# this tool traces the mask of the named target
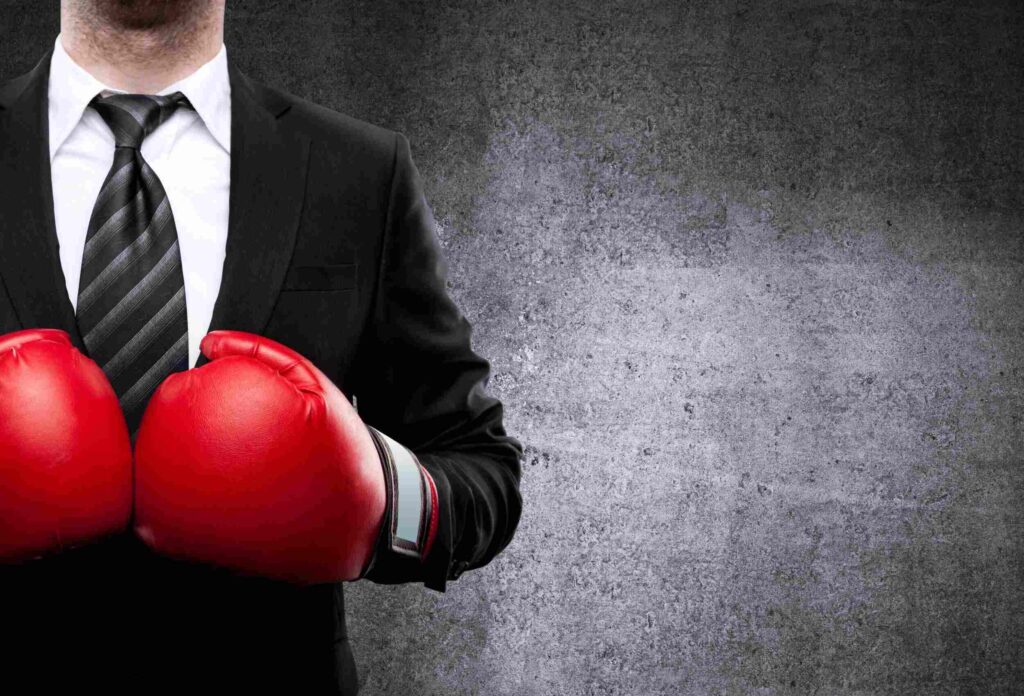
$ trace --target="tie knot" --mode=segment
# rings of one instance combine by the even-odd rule
[[[180,91],[167,95],[157,95],[112,93],[107,96],[97,95],[90,103],[110,127],[114,135],[117,147],[140,148],[142,141],[172,115],[178,107],[193,108],[188,99]]]

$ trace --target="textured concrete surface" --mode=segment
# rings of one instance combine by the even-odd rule
[[[742,1],[522,2],[316,0],[229,3],[228,49],[254,75],[319,102],[407,133],[426,182],[450,261],[452,290],[475,325],[475,344],[495,365],[491,389],[508,402],[508,428],[528,445],[523,484],[525,512],[515,541],[492,565],[464,575],[443,595],[417,587],[354,586],[349,621],[367,694],[1019,694],[1024,661],[1024,453],[1024,227],[1024,15],[1019,2]],[[5,74],[30,66],[56,31],[56,11],[22,0],[4,3],[0,64]]]

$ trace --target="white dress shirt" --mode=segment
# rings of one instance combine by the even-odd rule
[[[159,178],[167,194],[177,232],[183,272],[187,314],[189,366],[194,366],[199,355],[199,344],[209,327],[221,281],[228,228],[230,169],[231,102],[225,45],[216,56],[190,75],[158,92],[162,95],[181,90],[196,110],[180,108],[142,143],[141,154]],[[105,85],[72,60],[57,35],[49,75],[49,145],[56,231],[59,243],[60,259],[71,304],[76,307],[84,246],[91,214],[101,187],[113,161],[115,140],[104,119],[87,104],[101,91],[124,92]]]

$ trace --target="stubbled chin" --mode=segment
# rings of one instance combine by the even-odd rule
[[[95,17],[113,29],[134,30],[156,29],[165,26],[187,26],[197,19],[206,15],[209,8],[217,4],[212,0],[85,0],[82,4],[91,8]]]

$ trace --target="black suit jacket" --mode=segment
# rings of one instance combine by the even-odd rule
[[[438,538],[426,564],[385,555],[369,577],[379,583],[421,582],[437,591],[466,570],[484,565],[509,543],[519,519],[520,444],[503,431],[501,404],[483,391],[490,365],[470,348],[470,327],[446,293],[444,268],[430,212],[405,137],[260,84],[228,62],[232,97],[232,147],[229,228],[223,277],[210,328],[242,330],[266,335],[305,354],[350,397],[355,394],[362,419],[412,449],[436,481],[440,507]],[[345,629],[343,585],[295,586],[159,557],[125,534],[21,565],[0,568],[0,632],[3,642],[2,669],[6,680],[23,673],[37,689],[56,684],[134,690],[169,686],[277,689],[297,693],[355,693],[358,684]],[[48,52],[32,71],[0,86],[0,333],[31,327],[63,328],[86,355],[63,278],[54,223],[48,148]]]

